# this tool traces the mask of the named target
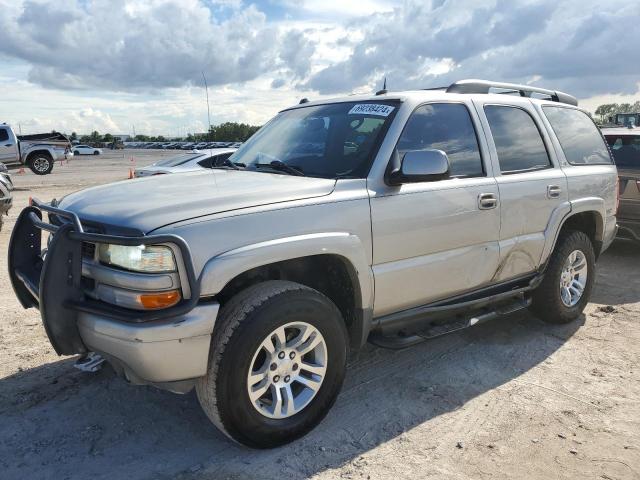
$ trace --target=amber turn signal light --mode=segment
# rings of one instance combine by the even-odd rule
[[[146,309],[159,309],[171,307],[177,304],[182,299],[179,290],[172,290],[172,291],[144,294],[139,295],[139,303]]]

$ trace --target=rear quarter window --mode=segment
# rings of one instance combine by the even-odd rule
[[[600,131],[591,118],[583,111],[564,107],[544,106],[543,110],[563,150],[566,160],[573,165],[611,164],[612,160],[607,147]]]

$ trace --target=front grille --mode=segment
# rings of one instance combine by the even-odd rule
[[[93,260],[95,258],[96,244],[87,242],[82,242],[82,257],[85,258]]]

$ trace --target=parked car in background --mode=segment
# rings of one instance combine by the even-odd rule
[[[602,130],[613,154],[618,169],[620,201],[618,211],[619,237],[628,238],[640,242],[640,127],[636,128],[606,128]]]
[[[0,230],[2,229],[3,221],[3,216],[7,215],[12,206],[13,196],[12,198],[13,186],[11,176],[6,166],[2,163],[0,163]]]
[[[73,151],[74,155],[98,155],[102,154],[102,149],[89,146],[90,145],[83,144],[79,144],[81,145],[76,145],[73,147]]]
[[[212,149],[206,151],[181,154],[170,158],[161,160],[145,167],[135,170],[134,174],[135,178],[172,173],[180,173],[205,169],[215,166],[224,166],[227,160],[237,149]]]
[[[9,125],[0,123],[0,161],[8,167],[26,165],[37,175],[45,175],[51,172],[56,161],[68,158],[71,154],[70,150],[71,144],[67,137],[59,133],[53,133],[26,135],[17,136]]]

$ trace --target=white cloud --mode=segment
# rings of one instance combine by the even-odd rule
[[[634,62],[640,38],[640,1],[626,0],[604,3],[594,0],[488,0],[481,3],[471,0],[363,0],[355,3],[342,0],[270,0],[260,3],[243,0],[0,0],[0,88],[4,90],[2,121],[20,122],[30,132],[49,129],[120,133],[135,132],[175,135],[206,129],[207,116],[201,71],[206,73],[210,93],[212,122],[237,121],[261,124],[278,111],[306,97],[315,98],[380,88],[386,75],[390,89],[423,88],[470,77],[529,83],[565,90],[582,97],[604,102],[638,92],[639,66]]]

